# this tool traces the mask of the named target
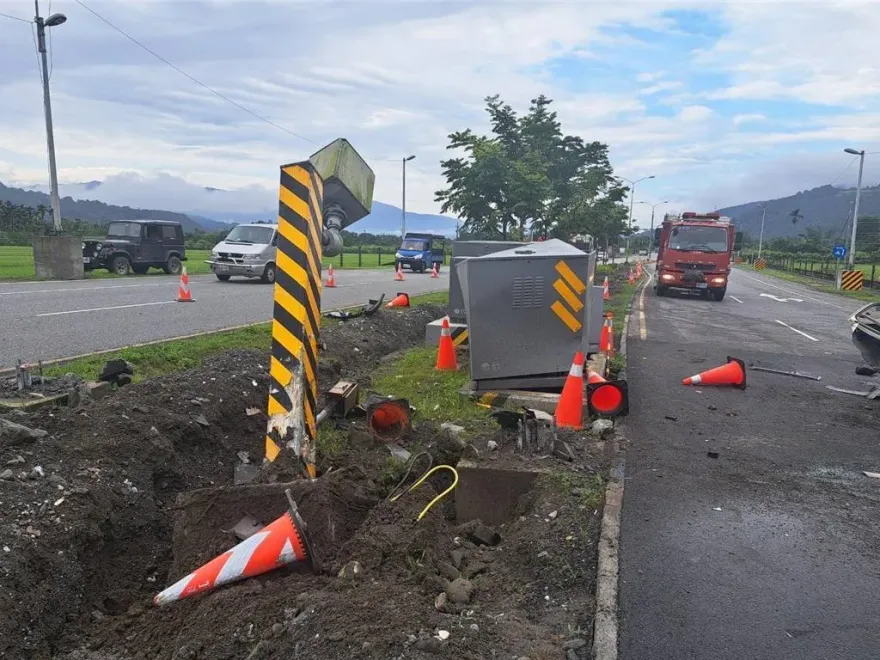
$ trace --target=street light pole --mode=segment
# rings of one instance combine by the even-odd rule
[[[859,151],[851,148],[847,148],[843,150],[847,153],[860,156],[860,164],[853,211],[852,233],[851,238],[849,256],[849,261],[850,270],[854,270],[854,265],[856,246],[856,241],[860,194],[862,182],[865,154],[864,150]]]
[[[648,255],[650,259],[652,253],[654,244],[653,241],[654,232],[655,212],[656,206],[670,203],[669,200],[664,200],[664,201],[652,204],[646,201],[641,201],[638,203],[645,204],[651,206],[652,210],[650,227]]]
[[[619,179],[630,183],[630,198],[629,227],[630,233],[626,236],[625,258],[625,262],[628,262],[630,251],[630,235],[632,231],[634,198],[636,184],[642,181],[655,178],[654,174],[649,176],[643,177],[634,181],[623,177],[616,177]]]
[[[761,227],[759,237],[759,245],[757,258],[761,259],[764,228],[766,213],[766,204],[762,204],[762,212]]]
[[[406,165],[407,161],[414,160],[415,154],[402,158],[402,213],[401,236],[402,240],[406,234]]]
[[[60,201],[58,186],[53,126],[49,82],[45,33],[45,28],[60,25],[68,19],[62,14],[58,13],[50,15],[45,22],[39,13],[38,0],[34,0],[35,8],[35,21],[37,29],[38,50],[40,54],[41,60],[44,105],[47,139],[50,181],[50,196],[53,219],[53,227],[56,232],[62,232]]]

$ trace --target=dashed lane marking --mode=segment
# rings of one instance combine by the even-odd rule
[[[818,339],[802,331],[795,328],[780,320],[775,320],[775,322],[783,326],[788,328],[798,334],[803,336],[808,339],[815,342],[819,341]]]

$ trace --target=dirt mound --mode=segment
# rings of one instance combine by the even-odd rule
[[[262,455],[265,414],[246,415],[246,408],[266,409],[268,355],[251,351],[234,351],[210,360],[200,368],[131,386],[79,409],[57,409],[13,418],[16,422],[47,431],[48,436],[15,446],[0,446],[0,646],[0,658],[58,658],[62,650],[79,648],[90,636],[92,627],[105,628],[108,619],[137,609],[167,583],[172,562],[173,512],[178,493],[231,483],[233,467],[243,450],[258,462]],[[423,341],[424,324],[440,315],[440,309],[423,307],[397,311],[384,310],[373,317],[322,327],[321,388],[326,389],[343,372],[347,378],[364,379],[384,354]]]

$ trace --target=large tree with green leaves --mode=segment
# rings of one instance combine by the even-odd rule
[[[526,238],[528,234],[566,238],[576,234],[589,233],[607,242],[625,231],[627,212],[621,202],[627,191],[613,176],[606,145],[599,142],[586,142],[579,136],[564,135],[556,113],[550,110],[551,100],[541,95],[533,100],[526,114],[520,116],[497,96],[486,97],[486,108],[490,120],[491,136],[477,135],[470,129],[450,134],[447,149],[464,153],[441,162],[447,186],[436,193],[436,200],[442,204],[442,213],[452,212],[464,219],[463,231],[472,236],[512,238]]]

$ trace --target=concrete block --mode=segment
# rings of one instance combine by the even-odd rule
[[[481,467],[469,461],[460,461],[456,468],[459,475],[459,484],[455,490],[456,518],[460,523],[478,519],[488,525],[501,525],[513,519],[518,505],[519,499],[533,487],[535,480],[544,471],[505,468],[504,469]]]
[[[64,280],[84,279],[84,273],[82,257],[82,238],[74,236],[38,236],[33,239],[33,247],[35,270],[36,277],[41,279]]]

